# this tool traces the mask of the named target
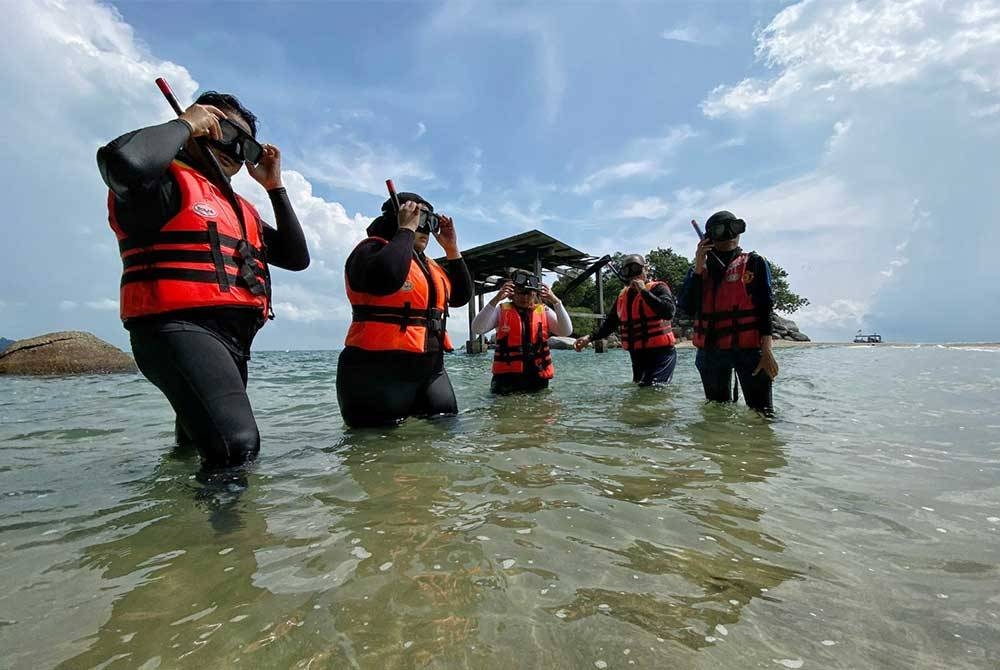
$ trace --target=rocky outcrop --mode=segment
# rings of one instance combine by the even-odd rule
[[[567,337],[551,336],[548,340],[548,345],[551,350],[570,350],[574,349],[575,338]]]
[[[47,334],[38,337],[16,341],[0,354],[0,374],[29,375],[54,375],[128,373],[138,371],[130,355],[86,332],[67,331]]]
[[[772,326],[774,338],[799,341],[811,341],[808,336],[800,332],[798,327],[794,321],[784,318],[772,313]]]
[[[12,345],[16,341],[1,337],[0,338],[0,352],[4,351],[8,346]]]

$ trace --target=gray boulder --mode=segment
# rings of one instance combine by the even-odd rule
[[[77,331],[54,332],[34,338],[16,341],[0,354],[0,374],[27,375],[59,375],[82,374],[132,373],[138,371],[131,356],[89,333]]]
[[[548,340],[548,345],[551,350],[571,350],[574,348],[575,338],[567,337],[551,336]]]

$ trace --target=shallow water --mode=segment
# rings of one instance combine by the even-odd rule
[[[548,393],[495,399],[488,394],[489,358],[454,355],[447,361],[463,412],[454,420],[412,421],[393,431],[346,431],[336,410],[333,352],[261,353],[251,365],[251,395],[265,443],[246,485],[198,481],[196,458],[171,452],[172,416],[160,394],[139,376],[0,380],[0,668],[234,668],[1000,668],[1000,352],[922,347],[821,347],[781,350],[776,420],[768,422],[745,408],[703,404],[690,350],[682,350],[673,388],[634,389],[622,351],[601,355],[555,352],[557,377]]]

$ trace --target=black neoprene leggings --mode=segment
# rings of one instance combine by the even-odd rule
[[[197,447],[206,470],[237,466],[253,460],[260,450],[260,435],[246,391],[247,377],[247,358],[234,353],[210,332],[195,325],[181,322],[169,322],[153,326],[134,327],[130,332],[132,349],[137,365],[144,376],[164,393],[176,413],[179,442],[189,440]]]
[[[338,403],[345,423],[352,427],[370,427],[396,424],[408,416],[457,415],[457,403],[452,385],[443,364],[443,358],[439,353],[426,361],[415,355],[411,365],[401,364],[398,358],[386,356],[382,361],[377,353],[373,355],[345,349],[339,357],[336,381]]]

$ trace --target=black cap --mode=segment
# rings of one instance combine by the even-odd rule
[[[711,215],[705,223],[706,227],[710,226],[716,223],[721,223],[727,221],[739,220],[734,214],[726,210],[722,210]]]
[[[643,256],[639,254],[633,254],[626,256],[622,259],[621,264],[623,267],[629,264],[635,263],[640,265],[644,267],[646,266],[646,262]]]

